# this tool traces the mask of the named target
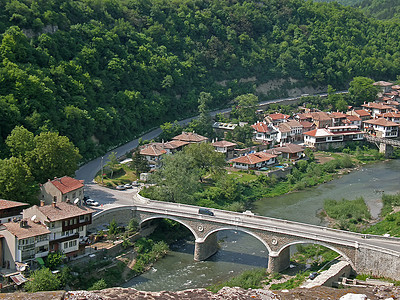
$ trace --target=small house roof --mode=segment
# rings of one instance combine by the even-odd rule
[[[62,194],[65,194],[83,187],[84,186],[83,182],[85,181],[75,179],[68,176],[65,176],[60,178],[56,178],[50,181]]]

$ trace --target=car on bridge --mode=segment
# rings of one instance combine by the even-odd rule
[[[214,214],[211,210],[204,208],[199,208],[199,209],[198,213],[204,215],[214,216]]]

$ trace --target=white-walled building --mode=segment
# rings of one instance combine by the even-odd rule
[[[65,177],[57,178],[57,177],[52,180],[49,179],[45,184],[40,184],[40,191],[39,200],[44,201],[45,204],[48,205],[54,202],[64,202],[68,199],[73,202],[78,198],[80,203],[82,202],[84,195],[84,181],[75,179],[68,176],[63,176]]]
[[[380,119],[375,119],[364,121],[364,128],[365,130],[374,134],[378,137],[387,138],[394,138],[399,136],[399,128],[400,124],[390,121],[387,120],[383,118],[378,118]]]

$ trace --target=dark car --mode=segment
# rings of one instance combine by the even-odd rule
[[[316,278],[319,274],[318,272],[314,272],[310,274],[308,278],[312,280]]]
[[[204,208],[199,208],[199,209],[198,213],[201,214],[205,215],[214,216],[214,214],[211,210]]]

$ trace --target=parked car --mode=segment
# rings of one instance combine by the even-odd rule
[[[86,201],[85,199],[86,205],[91,206],[99,206],[99,203],[98,202],[94,200],[89,198],[90,199],[86,199]]]
[[[214,214],[211,210],[204,208],[199,208],[199,209],[198,213],[201,214],[205,215],[214,216]]]
[[[141,185],[136,181],[133,181],[132,183],[133,184],[131,185],[136,187]]]
[[[115,189],[120,190],[124,190],[127,188],[123,185],[119,185],[115,187],[117,188]]]
[[[316,278],[319,274],[318,272],[314,272],[310,274],[308,278],[312,280]]]
[[[131,189],[132,187],[132,185],[128,183],[129,184],[125,184],[124,187],[127,189]]]

